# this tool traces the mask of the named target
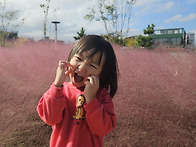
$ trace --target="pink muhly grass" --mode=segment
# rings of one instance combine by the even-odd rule
[[[34,113],[39,100],[42,94],[47,90],[54,80],[57,66],[58,68],[58,60],[66,60],[69,52],[73,44],[65,44],[67,45],[60,44],[55,47],[53,43],[49,43],[37,42],[35,43],[27,43],[11,48],[0,48],[0,75],[1,73],[0,82],[1,80],[0,89],[1,105],[0,109],[1,113],[1,122],[3,119],[3,124],[1,123],[0,131],[2,132],[1,135],[2,135],[9,130],[13,130],[18,127],[26,125],[26,119],[28,115]],[[6,130],[5,126],[9,126]]]
[[[120,71],[119,88],[118,92],[114,99],[116,111],[118,119],[116,129],[112,132],[108,138],[117,138],[111,141],[112,146],[141,146],[145,147],[154,146],[195,146],[196,114],[196,59],[196,53],[176,52],[161,52],[146,50],[124,50],[117,48],[115,49],[118,58]],[[105,141],[107,142],[107,136]]]
[[[113,45],[118,59],[120,73],[119,80],[119,88],[117,93],[114,98],[115,111],[117,116],[117,121],[116,128],[104,138],[104,146],[111,146],[122,147],[126,146],[141,147],[147,147],[156,146],[161,147],[170,146],[174,147],[189,146],[195,146],[196,116],[196,53],[162,51],[140,50],[126,50],[119,46]],[[21,127],[32,126],[32,122],[27,124],[27,118],[36,112],[36,106],[41,96],[49,87],[54,80],[57,66],[59,60],[66,60],[73,44],[60,44],[55,47],[53,43],[36,43],[23,44],[12,48],[0,48],[0,94],[1,100],[0,113],[1,121],[0,125],[1,137]],[[49,137],[44,141],[49,142]],[[38,141],[42,142],[42,137]]]

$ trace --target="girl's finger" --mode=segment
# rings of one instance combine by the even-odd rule
[[[95,76],[93,76],[95,84],[95,85],[99,85],[99,78]]]
[[[92,76],[89,76],[88,78],[89,82],[93,84],[94,82],[94,80]]]
[[[59,67],[64,68],[68,67],[72,67],[72,65],[67,61],[59,61]]]
[[[69,68],[65,73],[66,76],[70,74],[73,70],[72,68]]]
[[[99,85],[99,79],[95,76],[91,75],[93,76],[89,76],[88,78],[90,83],[94,85]]]
[[[67,63],[67,67],[69,67],[69,69],[73,71],[73,67],[68,61]]]
[[[59,67],[61,68],[65,68],[65,62],[63,61],[59,61]]]

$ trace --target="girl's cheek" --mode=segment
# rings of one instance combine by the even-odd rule
[[[73,66],[75,63],[74,58],[72,58],[69,63]]]
[[[70,61],[71,67],[72,65],[72,70],[74,70],[76,66],[77,65],[73,64],[75,63]]]

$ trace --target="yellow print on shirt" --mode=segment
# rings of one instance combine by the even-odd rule
[[[85,103],[85,97],[83,95],[79,95],[77,102],[77,108],[76,113],[73,117],[73,119],[85,119],[84,112],[83,104]]]

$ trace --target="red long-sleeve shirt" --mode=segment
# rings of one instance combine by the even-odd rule
[[[50,146],[53,147],[103,147],[103,137],[112,130],[114,129],[116,123],[116,119],[114,111],[114,106],[111,98],[106,89],[99,89],[96,95],[96,97],[87,104],[85,103],[83,106],[83,110],[85,118],[83,119],[74,119],[73,117],[77,111],[77,99],[79,95],[83,94],[83,91],[75,87],[70,83],[64,83],[63,88],[57,88],[53,83],[47,92],[43,96],[40,100],[37,109],[39,115],[43,121],[52,126],[53,131],[50,140]]]

